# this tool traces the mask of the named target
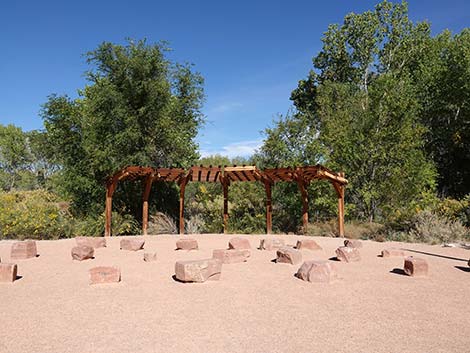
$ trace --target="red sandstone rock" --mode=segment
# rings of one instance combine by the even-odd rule
[[[417,258],[410,256],[406,258],[405,257],[404,266],[404,271],[407,275],[415,277],[422,277],[427,276],[428,272],[428,266],[427,261],[421,258]]]
[[[321,250],[322,248],[317,244],[315,240],[311,239],[305,239],[301,240],[298,240],[296,245],[296,249],[300,250],[304,249],[313,250]]]
[[[360,255],[359,250],[355,247],[350,247],[342,246],[344,247],[339,247],[336,251],[337,259],[344,262],[355,262],[360,261]]]
[[[230,240],[228,245],[229,249],[251,249],[251,246],[249,240],[246,238],[239,237],[235,237],[231,239]]]
[[[115,267],[99,266],[100,267],[95,267],[89,270],[90,278],[90,284],[115,283],[120,282],[121,278],[121,273],[119,268]]]
[[[157,261],[157,253],[144,253],[144,255],[143,260],[147,262],[150,262]]]
[[[223,264],[230,264],[235,263],[246,262],[248,258],[250,255],[250,250],[224,249],[215,249],[217,250],[213,250],[213,258],[216,259],[220,260]]]
[[[205,260],[182,261],[177,261],[175,265],[175,275],[178,280],[185,282],[204,282],[207,280],[219,280],[221,274],[222,264],[221,260],[215,259],[203,259]]]
[[[348,239],[344,240],[344,246],[348,247],[357,248],[362,248],[362,242],[356,239]]]
[[[122,250],[137,251],[143,249],[145,242],[143,239],[122,239],[120,242],[120,249]]]
[[[88,259],[92,259],[94,255],[94,251],[93,247],[85,245],[80,245],[82,246],[77,246],[72,248],[71,253],[73,261],[74,260],[82,261]]]
[[[0,263],[0,282],[13,282],[16,280],[17,276],[17,266],[16,264],[6,263]]]
[[[404,251],[399,249],[393,248],[389,248],[382,250],[381,254],[382,256],[383,257],[390,257],[401,256],[405,256],[405,255]]]
[[[198,244],[196,239],[190,238],[181,238],[183,239],[178,239],[176,242],[176,249],[179,250],[197,250],[198,248]]]
[[[25,240],[27,241],[22,241],[13,243],[11,249],[11,259],[24,259],[33,258],[37,256],[37,251],[36,242],[32,240]]]
[[[331,262],[325,261],[305,261],[302,265],[298,270],[295,276],[305,281],[321,283],[329,283],[337,278],[336,270],[334,266]]]
[[[297,264],[301,262],[302,260],[302,255],[300,251],[292,248],[287,247],[283,247],[277,250],[277,257],[276,262],[279,263]]]
[[[259,249],[262,250],[267,250],[269,251],[278,249],[285,246],[285,242],[284,239],[272,238],[267,238],[265,239],[261,239]]]
[[[106,247],[106,239],[103,237],[76,237],[76,242],[78,246],[84,245],[93,247],[94,249],[104,247]]]

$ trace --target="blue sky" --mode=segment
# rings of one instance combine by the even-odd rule
[[[207,123],[198,136],[202,154],[249,155],[263,141],[261,131],[270,126],[278,113],[286,113],[291,105],[289,98],[291,92],[312,67],[311,58],[321,49],[321,36],[329,24],[342,22],[343,17],[350,12],[362,12],[373,7],[378,1],[329,0],[325,1],[302,0],[280,1],[118,1],[4,1],[0,6],[0,124],[16,124],[26,130],[43,128],[39,113],[41,106],[52,93],[67,94],[75,98],[77,89],[86,85],[83,73],[87,68],[82,54],[93,49],[103,41],[122,43],[127,36],[135,39],[146,38],[151,42],[168,40],[174,51],[169,55],[174,61],[194,63],[194,68],[204,76],[206,99],[203,111],[207,118]],[[448,28],[457,33],[470,24],[470,0],[423,1],[411,1],[409,5],[412,20],[430,20],[434,34]]]

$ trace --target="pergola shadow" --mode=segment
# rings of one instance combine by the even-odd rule
[[[158,168],[134,166],[125,167],[107,179],[106,188],[105,236],[111,236],[112,197],[117,186],[120,181],[129,180],[143,180],[142,232],[147,236],[148,220],[148,201],[152,185],[154,181],[176,182],[180,188],[179,223],[179,233],[184,234],[184,198],[186,185],[190,182],[220,182],[223,189],[224,204],[223,215],[224,233],[228,232],[228,190],[231,183],[238,182],[260,182],[264,185],[266,194],[266,231],[269,235],[272,231],[272,187],[277,182],[295,182],[298,186],[301,196],[303,213],[302,218],[303,228],[305,232],[308,226],[308,197],[307,188],[310,182],[317,180],[326,180],[332,183],[338,198],[338,228],[340,236],[344,236],[344,200],[345,186],[348,182],[345,178],[343,173],[336,173],[320,165],[299,167],[273,168],[261,170],[254,166],[203,166],[193,166],[187,170],[180,168]]]

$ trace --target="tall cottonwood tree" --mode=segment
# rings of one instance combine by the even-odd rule
[[[48,141],[53,148],[52,155],[61,167],[61,179],[63,187],[73,201],[75,211],[82,213],[99,212],[103,209],[105,179],[120,168],[129,165],[164,166],[187,166],[198,157],[195,137],[204,119],[200,110],[203,100],[203,78],[192,70],[191,66],[172,63],[165,55],[167,50],[164,44],[149,45],[145,40],[135,41],[130,40],[124,45],[105,42],[86,54],[87,61],[91,68],[86,74],[89,83],[80,91],[77,99],[54,95],[50,96],[42,111]],[[138,214],[140,210],[141,189],[137,183],[125,183],[117,189],[115,206],[126,205],[131,207],[131,213]],[[172,198],[171,189],[158,194]]]
[[[342,25],[330,25],[323,38],[323,48],[313,59],[314,68],[305,80],[301,80],[291,96],[295,109],[293,113],[281,120],[272,128],[266,130],[266,140],[261,152],[267,161],[284,162],[302,164],[322,163],[335,169],[345,171],[350,182],[347,195],[353,216],[371,220],[378,220],[397,209],[406,208],[421,197],[422,191],[433,190],[435,175],[432,163],[427,159],[423,148],[425,128],[420,119],[420,101],[412,77],[412,68],[419,65],[421,56],[430,39],[429,25],[424,22],[415,24],[410,21],[407,14],[407,4],[384,1],[373,10],[360,14],[352,13],[346,16]]]

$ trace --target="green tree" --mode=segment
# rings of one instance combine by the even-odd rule
[[[448,31],[444,31],[431,41],[425,53],[423,62],[415,71],[414,80],[420,89],[420,99],[422,106],[422,122],[428,129],[426,136],[427,140],[426,148],[437,167],[439,188],[442,195],[461,198],[470,192],[470,120],[470,29],[466,28],[461,33],[453,35]]]
[[[166,56],[167,48],[162,44],[151,45],[142,40],[121,45],[104,42],[97,49],[87,53],[87,61],[91,68],[86,74],[89,83],[80,91],[77,99],[61,96],[52,95],[44,106],[42,113],[49,143],[57,163],[61,165],[61,182],[65,191],[73,201],[73,209],[78,213],[102,212],[104,203],[104,187],[106,178],[119,169],[127,165],[170,166],[186,167],[198,157],[195,137],[204,119],[200,111],[203,100],[202,77],[189,66],[172,63]],[[116,192],[115,204],[118,209],[128,207],[127,211],[139,215],[141,192],[138,183],[121,183]],[[170,192],[175,198],[174,188],[169,187]],[[157,196],[150,199],[156,200]]]
[[[413,69],[420,65],[421,56],[430,41],[430,32],[428,23],[413,24],[407,16],[407,3],[393,3],[384,0],[374,10],[359,14],[352,13],[346,16],[342,25],[332,25],[324,35],[322,51],[313,59],[314,68],[305,80],[301,80],[291,96],[295,109],[292,113],[277,122],[275,127],[266,130],[266,140],[260,154],[268,164],[274,161],[278,164],[324,164],[336,170],[345,171],[350,182],[347,192],[347,202],[354,206],[350,211],[353,216],[371,220],[380,219],[396,209],[407,208],[413,202],[420,199],[422,191],[433,190],[435,175],[432,163],[427,160],[424,151],[424,137],[425,129],[420,120],[420,98],[414,86]]]
[[[23,179],[22,177],[28,178],[27,173],[29,169],[32,158],[28,145],[28,141],[21,128],[11,125],[4,126],[0,124],[0,185],[2,189],[8,191],[17,187],[19,182]]]

